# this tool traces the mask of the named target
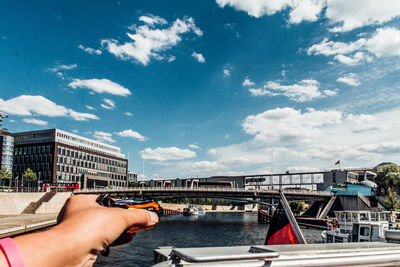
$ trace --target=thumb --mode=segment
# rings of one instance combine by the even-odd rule
[[[120,210],[123,211],[123,216],[125,220],[127,227],[137,226],[142,227],[150,226],[154,225],[158,223],[159,219],[156,213],[141,209],[128,209],[124,210]]]

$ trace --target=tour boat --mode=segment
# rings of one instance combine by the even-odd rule
[[[397,213],[368,211],[335,211],[335,215],[337,220],[337,225],[328,225],[328,230],[322,232],[321,234],[323,242],[330,243],[360,242],[385,241],[385,233],[389,228],[389,216]]]

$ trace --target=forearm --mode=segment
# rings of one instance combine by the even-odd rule
[[[90,266],[95,262],[97,253],[99,251],[85,251],[84,244],[80,244],[76,242],[77,240],[76,236],[73,236],[73,231],[62,226],[61,224],[44,232],[36,233],[17,237],[14,239],[20,250],[25,263],[27,267],[32,266],[40,266],[44,267],[49,266]]]

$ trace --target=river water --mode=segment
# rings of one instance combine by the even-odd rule
[[[151,266],[153,263],[153,249],[162,246],[189,247],[226,246],[257,245],[264,244],[265,239],[268,229],[268,225],[258,224],[257,219],[257,213],[208,213],[203,216],[193,216],[187,217],[180,215],[166,216],[162,217],[159,223],[153,229],[137,233],[133,241],[120,247],[113,247],[108,257],[99,256],[95,266]],[[304,235],[308,243],[318,243],[321,239],[320,234],[321,230],[302,229]]]

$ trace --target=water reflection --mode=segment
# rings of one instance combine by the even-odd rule
[[[268,230],[268,225],[258,224],[256,213],[208,213],[203,216],[191,216],[187,217],[179,215],[162,217],[161,221],[154,229],[147,231],[139,232],[133,241],[126,245],[116,248],[112,248],[110,256],[106,258],[101,255],[94,266],[151,266],[153,263],[153,249],[162,246],[191,247],[218,246],[233,246],[263,244]],[[303,229],[303,233],[309,243],[316,243],[320,241],[320,230]]]

